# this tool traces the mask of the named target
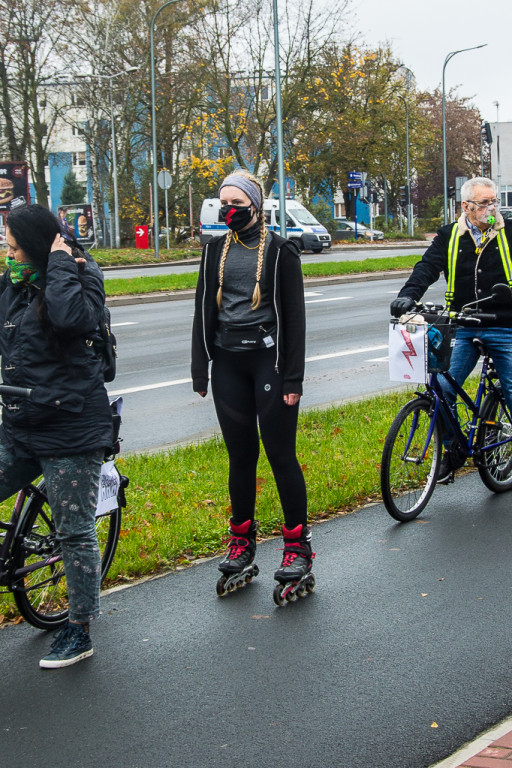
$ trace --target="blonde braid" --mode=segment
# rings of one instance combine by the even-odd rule
[[[259,212],[260,236],[260,240],[258,252],[258,256],[256,276],[256,283],[253,294],[251,308],[253,310],[257,309],[261,301],[261,296],[260,281],[262,272],[267,230],[266,228],[265,213],[264,214],[263,206]]]
[[[227,255],[231,242],[233,235],[230,229],[227,234],[226,239],[221,258],[219,269],[219,286],[216,299],[219,311],[221,310],[222,302],[222,288],[224,276],[224,268]]]

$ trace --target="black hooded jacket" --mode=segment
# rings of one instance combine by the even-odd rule
[[[73,256],[63,251],[50,253],[44,282],[39,278],[31,284],[13,284],[7,269],[0,283],[0,346],[2,379],[4,384],[33,388],[31,400],[3,395],[6,406],[3,410],[0,439],[5,447],[17,456],[25,457],[77,455],[108,446],[112,439],[112,420],[108,397],[104,384],[101,363],[90,341],[102,317],[105,297],[101,270],[87,253],[82,254],[87,263],[79,268]],[[45,308],[43,312],[39,295],[44,290]]]
[[[283,394],[302,394],[305,359],[305,313],[303,280],[299,253],[295,245],[271,231],[271,238],[266,257],[267,291],[272,300],[277,321],[276,368],[283,376]],[[204,246],[196,292],[192,342],[192,375],[194,392],[206,392],[208,388],[208,363],[212,359],[218,312],[216,298],[219,282],[219,265],[226,235],[213,239]]]

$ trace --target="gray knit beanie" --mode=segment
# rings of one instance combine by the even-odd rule
[[[258,211],[262,208],[263,202],[259,188],[249,179],[245,175],[234,173],[224,179],[219,189],[219,196],[222,189],[227,186],[233,186],[243,191],[248,196],[252,203]]]

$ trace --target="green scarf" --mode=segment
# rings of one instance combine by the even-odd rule
[[[35,281],[39,275],[38,271],[34,269],[32,265],[28,263],[19,263],[12,257],[6,256],[6,264],[10,271],[10,276],[11,280],[14,285],[21,283],[29,283]]]

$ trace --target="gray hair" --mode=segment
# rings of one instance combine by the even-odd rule
[[[472,199],[474,192],[474,188],[477,186],[485,186],[493,189],[494,196],[497,196],[497,188],[495,183],[492,179],[483,177],[476,177],[468,180],[461,186],[461,201],[468,201]]]

